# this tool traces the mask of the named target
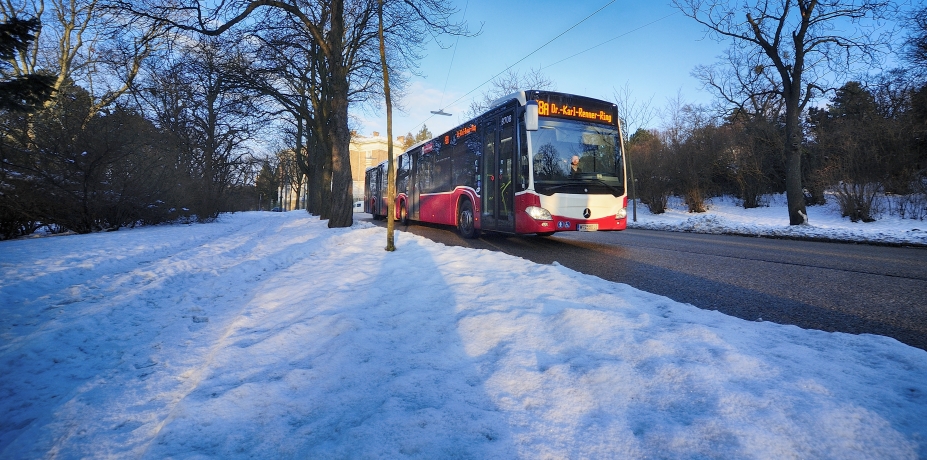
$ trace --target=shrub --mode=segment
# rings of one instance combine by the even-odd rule
[[[852,222],[872,222],[876,220],[874,216],[877,210],[875,205],[877,194],[880,189],[879,184],[865,183],[855,183],[847,181],[842,181],[834,190],[834,194],[837,199],[843,217],[849,217]]]

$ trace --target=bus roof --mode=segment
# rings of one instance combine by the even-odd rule
[[[519,91],[499,98],[493,101],[490,105],[489,109],[494,108],[503,104],[513,99],[517,99],[521,107],[525,105],[527,101],[525,91]]]

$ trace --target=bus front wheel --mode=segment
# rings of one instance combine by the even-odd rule
[[[475,221],[472,203],[469,201],[463,201],[460,206],[458,213],[458,229],[461,236],[468,239],[479,237],[479,231],[475,227]]]

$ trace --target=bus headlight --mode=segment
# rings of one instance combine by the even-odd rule
[[[529,216],[536,220],[552,220],[552,217],[549,211],[543,208],[534,206],[528,206],[525,210]]]
[[[627,217],[627,212],[625,208],[620,208],[616,214],[616,219],[618,220],[623,219]]]

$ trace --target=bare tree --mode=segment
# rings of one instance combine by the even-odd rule
[[[292,17],[306,29],[319,53],[322,102],[327,121],[324,133],[331,158],[332,210],[328,227],[347,227],[353,223],[353,183],[351,175],[349,144],[350,135],[348,110],[353,83],[365,80],[352,73],[356,68],[356,59],[377,54],[363,51],[370,49],[376,50],[376,3],[363,0],[302,1],[298,0],[256,0],[236,2],[210,2],[198,0],[153,0],[141,5],[128,1],[119,1],[121,8],[157,22],[165,21],[174,27],[209,35],[219,35],[247,21],[257,9],[267,8]],[[449,19],[455,11],[442,0],[405,0],[389,3],[396,6],[406,5],[415,15],[392,23],[403,26],[406,33],[396,35],[413,40],[407,48],[412,50],[426,37],[436,34],[460,31],[459,27],[450,23]]]
[[[156,48],[166,31],[160,22],[153,22],[142,28],[129,21],[118,10],[107,8],[102,0],[51,0],[48,12],[45,0],[30,0],[19,3],[6,1],[0,2],[0,20],[6,21],[16,17],[30,16],[39,19],[41,26],[35,33],[37,44],[31,52],[20,54],[10,62],[14,76],[42,73],[53,76],[51,88],[56,93],[71,80],[85,87],[94,99],[85,123],[128,91],[139,72],[142,63]],[[54,104],[54,98],[46,100],[44,108]]]
[[[628,155],[633,157],[636,170],[634,179],[637,183],[635,189],[642,203],[646,205],[652,214],[661,214],[665,212],[667,206],[668,198],[672,191],[672,186],[670,174],[669,151],[661,139],[661,134],[655,130],[638,129],[630,138],[627,144]]]
[[[831,78],[844,74],[858,64],[874,59],[885,42],[882,37],[875,35],[879,21],[890,13],[891,2],[886,0],[780,0],[776,1],[758,0],[754,3],[706,0],[674,0],[674,5],[687,15],[706,27],[718,40],[732,40],[730,55],[735,56],[732,62],[739,64],[749,63],[754,74],[762,75],[769,70],[774,85],[767,90],[783,100],[785,132],[784,154],[787,160],[786,190],[790,224],[795,225],[807,222],[802,182],[801,148],[803,136],[800,124],[800,116],[809,101],[820,96],[829,89]]]
[[[640,129],[647,129],[647,125],[649,125],[657,115],[658,109],[652,105],[653,95],[645,101],[636,98],[630,85],[627,81],[621,88],[613,88],[613,99],[618,108],[618,112],[622,123],[622,133],[627,141],[633,133],[635,133]]]
[[[299,22],[285,16],[266,14],[260,28],[249,31],[249,36],[259,43],[254,52],[255,60],[252,64],[248,84],[266,96],[271,98],[280,109],[276,112],[288,116],[286,122],[291,125],[287,130],[293,141],[291,148],[295,155],[295,163],[307,178],[306,210],[327,220],[330,216],[331,188],[331,150],[327,148],[328,136],[324,133],[327,122],[321,85],[322,62],[318,48]]]
[[[243,85],[241,74],[244,70],[246,58],[228,37],[199,37],[189,39],[173,53],[161,59],[151,61],[136,97],[148,106],[158,125],[172,134],[171,142],[190,180],[188,185],[196,198],[192,206],[199,218],[208,219],[215,217],[224,209],[228,191],[246,181],[252,165],[252,152],[249,144],[263,124],[257,93]]]
[[[737,112],[728,118],[726,125],[730,131],[731,145],[725,150],[721,160],[725,167],[726,177],[734,186],[733,190],[727,189],[742,200],[743,208],[756,208],[762,204],[764,195],[774,192],[781,192],[784,181],[782,154],[782,129],[776,118],[768,119],[760,115],[743,112]]]
[[[490,88],[483,92],[480,98],[471,102],[467,115],[468,117],[475,117],[489,108],[492,103],[499,98],[513,93],[518,91],[531,89],[538,90],[554,90],[554,83],[544,74],[540,70],[530,69],[523,73],[516,71],[510,70],[494,79],[490,83]]]
[[[28,204],[18,207],[40,215],[45,223],[57,222],[76,231],[89,231],[126,225],[129,219],[151,221],[147,211],[136,213],[138,202],[152,195],[141,191],[148,188],[148,179],[159,177],[153,166],[145,177],[125,181],[125,175],[132,171],[144,171],[134,166],[158,163],[153,158],[161,154],[158,148],[150,148],[137,138],[149,136],[151,127],[141,122],[138,115],[117,104],[117,100],[130,89],[143,61],[155,48],[164,31],[158,27],[138,28],[116,12],[103,7],[102,0],[9,0],[0,2],[0,22],[6,23],[18,18],[32,18],[35,26],[30,32],[35,45],[3,57],[5,62],[0,68],[4,80],[20,81],[31,75],[42,75],[46,92],[54,97],[34,99],[36,108],[22,117],[4,117],[2,130],[3,171],[14,170],[19,178],[29,179],[16,182],[16,194]],[[119,123],[124,123],[126,132],[119,132]],[[158,206],[149,202],[150,210]],[[25,197],[33,192],[39,196]]]
[[[276,157],[279,173],[279,177],[282,181],[281,185],[289,188],[288,195],[290,191],[294,195],[295,207],[292,209],[300,209],[301,195],[305,177],[304,173],[297,163],[295,152],[290,149],[286,149],[277,153]],[[288,202],[283,205],[286,208]]]
[[[664,116],[665,124],[663,135],[663,143],[669,151],[666,159],[674,191],[683,197],[690,212],[700,213],[707,211],[705,202],[711,192],[713,168],[727,138],[726,133],[720,129],[704,107],[686,103],[682,99],[680,95],[669,104]]]
[[[922,81],[927,81],[927,6],[922,6],[921,9],[913,11],[908,22],[910,31],[905,42],[905,50],[904,55],[907,61],[911,64],[916,77]]]

